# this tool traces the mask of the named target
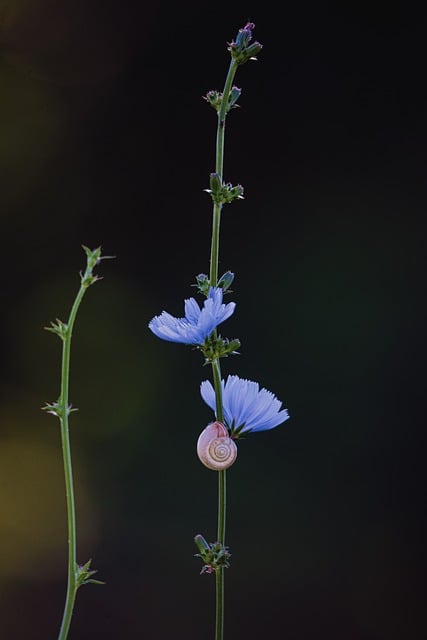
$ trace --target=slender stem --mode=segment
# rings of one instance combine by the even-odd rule
[[[221,106],[218,113],[218,118],[216,142],[216,165],[215,170],[222,182],[223,178],[223,169],[225,126],[229,97],[238,63],[232,58],[228,71],[222,96]],[[210,282],[212,286],[216,286],[218,279],[219,247],[220,225],[222,205],[214,203],[213,208],[213,219],[210,264]],[[223,640],[224,634],[224,567],[219,567],[216,572],[216,621],[215,640]],[[218,471],[218,522],[217,539],[224,547],[225,543],[226,513],[226,471]],[[215,359],[212,363],[212,369],[216,402],[216,414],[217,420],[223,422],[222,390],[221,385],[221,374],[219,360]]]
[[[218,421],[222,422],[224,421],[222,401],[221,373],[219,359],[215,359],[212,363],[212,369],[216,402],[216,417]]]
[[[223,545],[225,545],[225,531],[226,509],[226,470],[218,471],[219,484],[218,485],[219,490],[218,499],[218,519],[217,540]],[[217,358],[212,364],[214,382],[214,386],[216,398],[216,414],[217,418],[221,423],[224,420],[222,402],[221,376],[219,360]]]
[[[224,632],[224,596],[225,568],[221,566],[216,573],[216,631],[215,640],[222,640]],[[225,546],[226,490],[226,470],[218,471],[218,527],[217,538],[221,545]]]
[[[218,278],[219,247],[219,236],[221,215],[222,205],[214,204],[213,211],[212,241],[211,248],[210,278],[210,282],[212,286],[216,286]]]
[[[230,91],[231,91],[233,82],[238,67],[238,63],[232,57],[223,90],[221,105],[218,114],[218,123],[216,143],[216,171],[222,178],[223,170],[224,145],[225,129],[225,123],[228,107]]]
[[[217,534],[218,540],[222,545],[225,545],[225,536],[226,514],[226,470],[223,470],[218,473],[219,482],[218,483],[219,492],[218,499],[218,530]]]
[[[229,68],[226,79],[222,96],[221,106],[218,112],[218,119],[216,141],[216,164],[215,171],[219,176],[222,181],[223,175],[224,141],[225,137],[225,123],[230,92],[238,65],[234,59],[232,59]],[[210,266],[210,282],[212,286],[216,286],[218,278],[219,244],[220,223],[222,206],[214,203],[213,210],[213,219],[211,249]]]
[[[225,546],[226,508],[226,471],[222,470],[218,472],[218,517],[217,540],[221,545]],[[216,623],[215,640],[222,640],[224,631],[224,584],[225,580],[224,567],[219,567],[216,572]],[[221,376],[219,360],[217,358],[212,364],[212,368],[216,401],[216,416],[219,421],[223,423],[222,391],[221,386]]]
[[[61,388],[60,401],[61,411],[60,420],[66,494],[68,530],[68,576],[66,597],[63,616],[58,640],[66,640],[69,630],[78,586],[77,581],[76,538],[76,524],[74,492],[68,417],[69,413],[69,379],[71,344],[72,332],[77,312],[87,287],[82,284],[72,307],[70,314],[66,333],[63,340],[61,376]]]

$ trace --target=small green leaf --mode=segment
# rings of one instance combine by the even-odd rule
[[[96,584],[105,584],[104,582],[91,578],[91,576],[97,573],[97,570],[91,570],[90,568],[92,560],[90,559],[83,565],[77,565],[76,572],[76,576],[77,588],[83,585],[91,583]]]
[[[47,327],[44,327],[44,329],[57,335],[63,340],[65,340],[67,336],[68,330],[68,325],[57,318],[55,322],[51,321],[51,326]]]
[[[58,402],[55,402],[51,403],[46,403],[41,409],[59,418],[63,417],[62,416],[62,405]]]

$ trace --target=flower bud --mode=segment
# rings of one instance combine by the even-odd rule
[[[258,42],[254,42],[253,44],[248,47],[245,51],[245,61],[251,59],[255,59],[256,55],[262,50],[263,46]]]
[[[228,547],[224,546],[220,542],[208,543],[201,534],[197,534],[194,538],[194,541],[200,553],[196,554],[196,557],[200,557],[205,563],[200,573],[203,574],[205,573],[210,574],[215,572],[220,568],[228,568],[230,565],[229,560],[231,555]]]
[[[240,29],[237,35],[235,44],[237,48],[241,49],[241,50],[247,47],[252,38],[252,29],[254,29],[255,25],[254,23],[247,23],[243,29]]]
[[[229,193],[230,201],[234,200],[235,199],[243,199],[243,196],[244,190],[243,186],[239,184],[230,188],[229,189]]]
[[[208,295],[209,290],[210,286],[210,281],[207,275],[205,274],[199,274],[196,278],[197,286],[201,294]]]
[[[230,341],[224,340],[221,351],[220,352],[220,357],[226,357],[229,355],[234,355],[238,354],[237,349],[239,349],[241,345],[241,343],[239,339],[234,339]]]
[[[215,90],[210,90],[204,97],[205,100],[217,111],[219,111],[222,101],[222,93],[219,92]]]
[[[222,184],[221,177],[216,173],[211,173],[210,176],[210,189],[213,196],[219,196],[221,193],[222,188]]]
[[[205,560],[210,552],[211,551],[210,546],[205,539],[201,534],[197,534],[194,538],[194,541],[199,551],[201,557]]]
[[[238,64],[242,64],[250,59],[254,59],[254,56],[261,51],[262,45],[258,42],[256,42],[251,45],[250,44],[252,37],[252,31],[255,26],[253,23],[248,23],[243,29],[239,30],[236,40],[231,43],[228,48],[232,57]]]
[[[222,275],[219,280],[217,286],[220,287],[225,291],[229,288],[232,283],[234,279],[234,275],[235,274],[230,271],[228,271]]]
[[[236,86],[233,86],[231,90],[229,95],[228,110],[236,106],[239,106],[235,104],[239,98],[241,94],[242,90]]]
[[[244,189],[242,185],[238,185],[234,186],[230,183],[226,183],[228,184],[223,185],[222,194],[221,192],[222,199],[222,203],[230,203],[236,199],[243,199]]]

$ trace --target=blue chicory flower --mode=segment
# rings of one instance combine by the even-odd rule
[[[259,384],[250,380],[242,379],[234,375],[230,375],[225,383],[221,381],[224,419],[231,433],[238,435],[242,433],[251,431],[255,432],[274,428],[289,418],[288,411],[281,408],[282,404],[274,394],[264,388],[259,389]],[[215,391],[211,383],[207,380],[201,383],[200,391],[203,399],[215,413],[216,407]]]
[[[232,315],[236,306],[234,302],[223,304],[223,288],[210,287],[207,297],[201,310],[195,298],[185,299],[185,318],[176,318],[164,310],[160,315],[153,318],[148,325],[151,331],[158,337],[168,341],[192,345],[202,345],[205,341],[212,333],[217,326]]]

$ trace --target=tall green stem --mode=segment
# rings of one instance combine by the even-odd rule
[[[229,97],[238,63],[232,58],[223,90],[221,106],[218,112],[218,118],[216,142],[216,166],[215,171],[222,181],[223,177],[223,169],[225,126]],[[214,202],[210,266],[210,284],[216,287],[218,279],[219,247],[220,225],[222,205]],[[224,634],[224,567],[219,567],[216,572],[216,623],[215,640],[223,640]],[[217,540],[225,547],[226,509],[226,470],[218,471],[218,521]],[[216,401],[216,415],[218,421],[223,422],[223,415],[221,381],[221,375],[219,359],[215,359],[212,363],[212,368]]]
[[[60,424],[66,494],[68,541],[68,573],[66,597],[62,621],[59,633],[58,640],[66,640],[69,632],[77,590],[82,584],[93,583],[103,584],[101,582],[90,578],[96,571],[90,569],[91,560],[79,567],[76,560],[76,521],[74,491],[69,428],[69,415],[73,410],[69,402],[69,388],[71,343],[74,324],[79,307],[87,288],[99,279],[93,272],[94,267],[102,260],[100,247],[92,251],[86,247],[82,247],[87,255],[87,265],[84,274],[80,274],[81,278],[80,287],[71,309],[67,323],[57,320],[51,323],[47,330],[59,336],[62,342],[62,354],[60,396],[57,402],[47,403],[44,409],[59,418]]]
[[[78,586],[77,579],[76,540],[76,524],[74,490],[69,432],[69,379],[71,344],[72,332],[77,312],[87,287],[81,285],[71,310],[63,342],[61,376],[61,391],[59,403],[61,408],[60,417],[61,435],[64,469],[67,507],[68,535],[68,575],[67,590],[63,617],[58,640],[65,640],[68,635]]]

